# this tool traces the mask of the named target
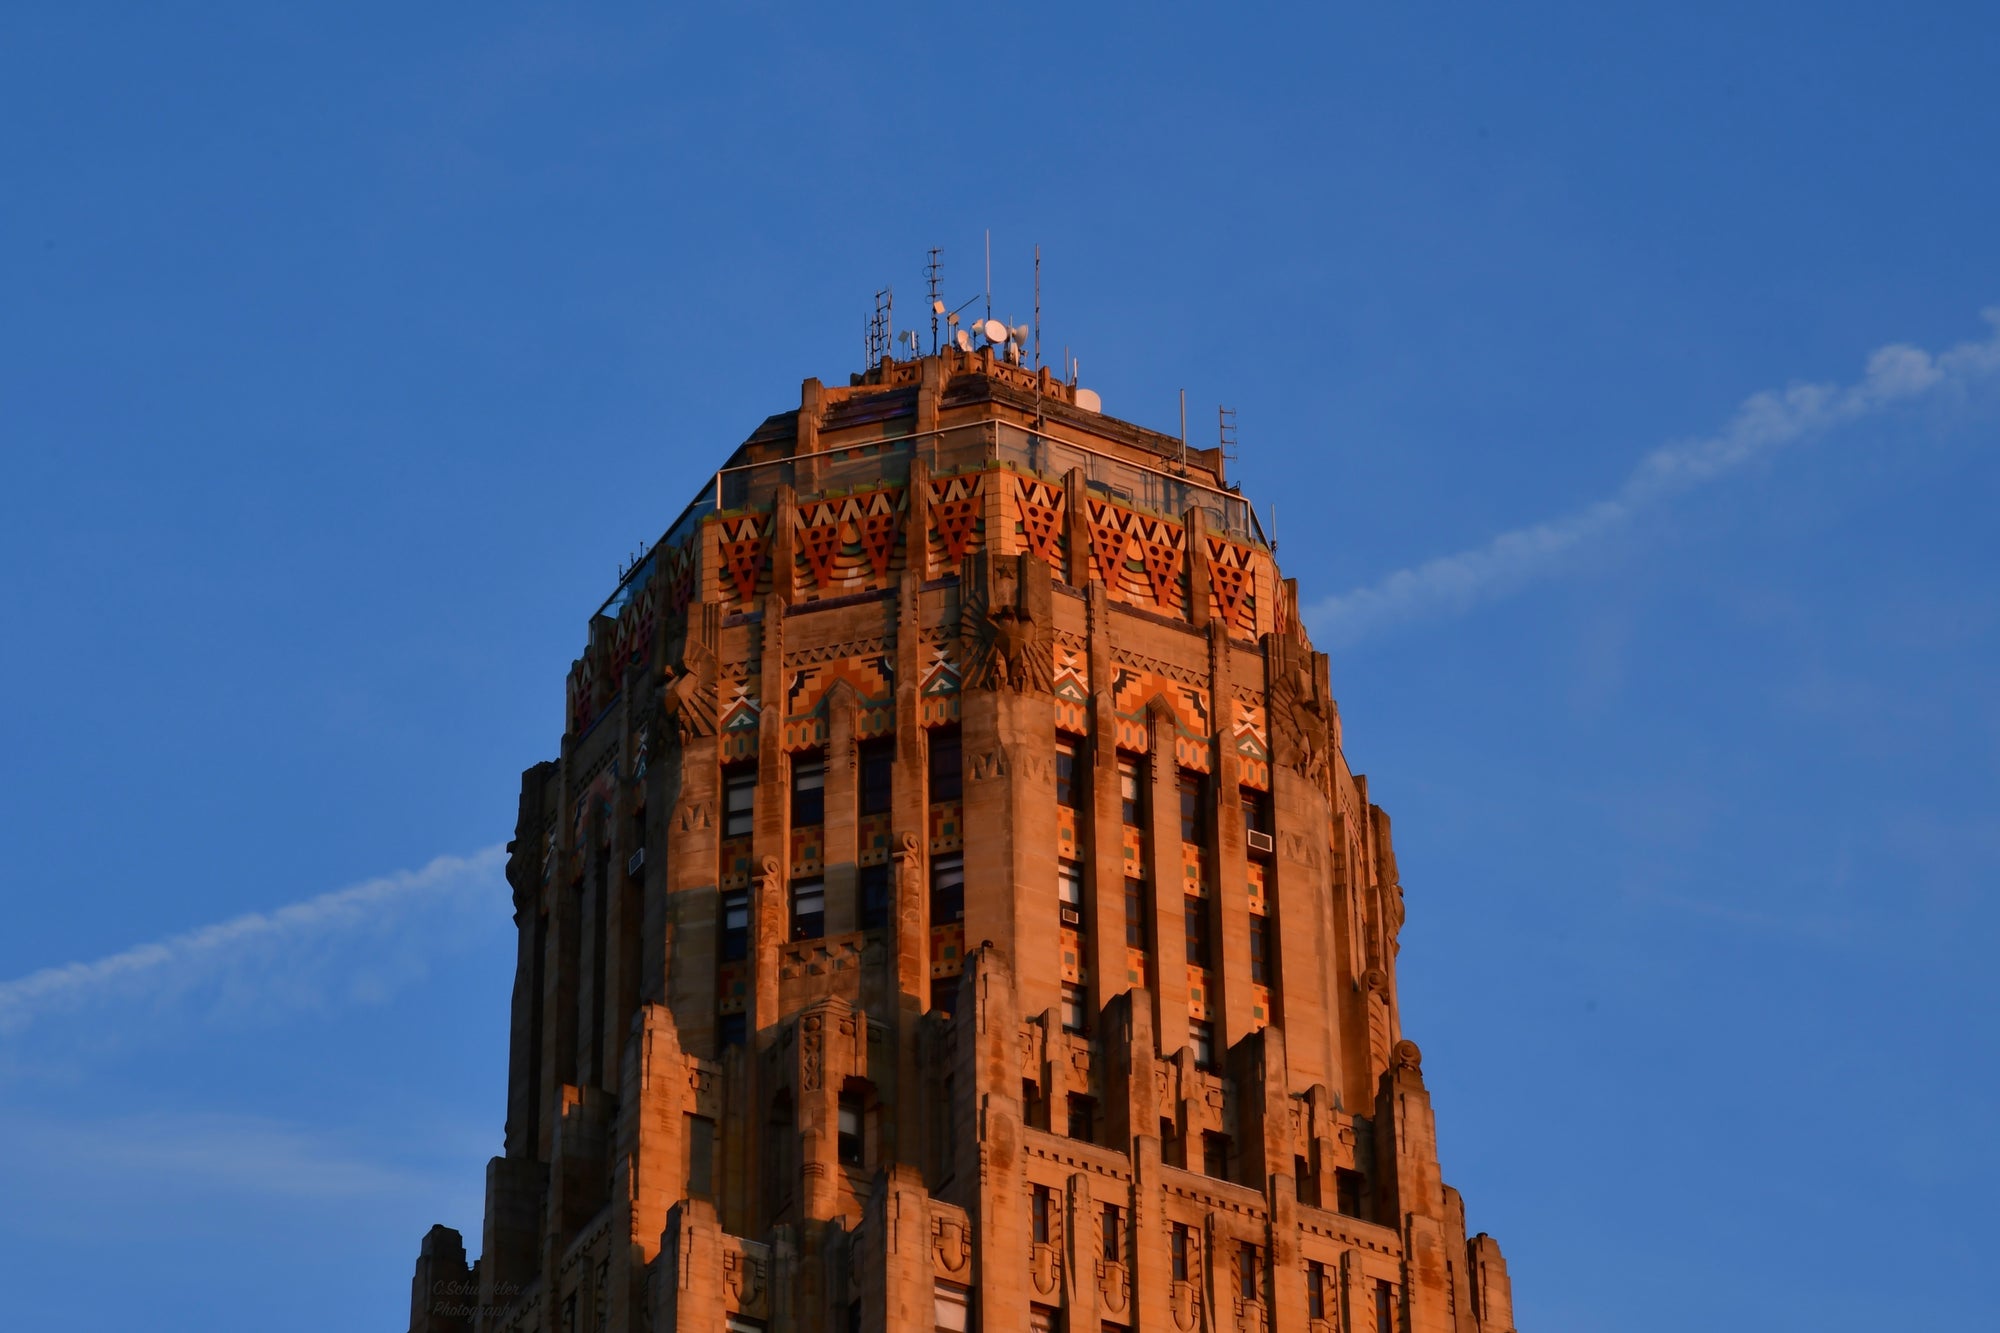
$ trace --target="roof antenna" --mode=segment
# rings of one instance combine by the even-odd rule
[[[941,283],[941,247],[931,247],[929,253],[929,259],[926,269],[931,310],[931,354],[936,355],[938,350],[939,318],[945,309],[940,297]]]
[[[1185,471],[1187,453],[1185,388],[1180,390],[1180,454],[1179,461],[1181,468]]]
[[[1236,427],[1236,410],[1218,405],[1219,446],[1225,463],[1234,463],[1238,457],[1235,451],[1237,442]]]
[[[1040,258],[1039,245],[1035,244],[1034,252],[1033,355],[1037,370],[1041,369],[1040,320]]]
[[[985,232],[985,316],[988,321],[992,320],[991,288],[990,227]]]

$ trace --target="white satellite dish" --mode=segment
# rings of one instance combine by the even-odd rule
[[[990,343],[1004,343],[1008,337],[1008,328],[1003,322],[993,319],[986,319],[980,326],[980,330]]]
[[[1100,395],[1095,391],[1079,387],[1075,391],[1075,405],[1080,409],[1092,412],[1101,412],[1102,408]]]
[[[972,349],[972,340],[968,330],[961,328],[956,331],[955,340],[960,350],[969,353]]]

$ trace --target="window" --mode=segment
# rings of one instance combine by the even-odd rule
[[[1075,861],[1063,860],[1058,862],[1058,885],[1061,925],[1070,929],[1081,930],[1084,924],[1084,887],[1082,866]]]
[[[1237,1247],[1237,1279],[1239,1299],[1247,1302],[1259,1300],[1260,1286],[1261,1253],[1258,1246],[1248,1243],[1240,1243]]]
[[[1102,1206],[1101,1235],[1101,1253],[1105,1262],[1119,1262],[1122,1253],[1123,1211],[1119,1205],[1105,1202]]]
[[[1124,883],[1126,945],[1131,948],[1145,950],[1147,938],[1147,920],[1150,915],[1146,882],[1141,879],[1128,877]]]
[[[796,880],[792,886],[792,940],[820,939],[824,933],[824,884],[820,879]]]
[[[735,1314],[727,1315],[726,1333],[764,1333],[766,1326],[762,1321]]]
[[[712,1198],[714,1131],[714,1120],[702,1116],[690,1115],[686,1117],[688,1133],[688,1178],[687,1191],[691,1197]]]
[[[928,759],[929,801],[933,804],[960,800],[962,796],[962,760],[960,732],[955,728],[943,728],[929,732]]]
[[[863,1120],[863,1108],[861,1098],[852,1094],[841,1094],[837,1109],[837,1148],[839,1160],[843,1166],[858,1167],[863,1166],[865,1155]]]
[[[1246,831],[1269,835],[1272,831],[1268,800],[1264,793],[1251,788],[1241,788],[1240,792],[1244,826]]]
[[[1170,1246],[1171,1280],[1179,1282],[1189,1281],[1190,1230],[1185,1224],[1175,1223],[1170,1226]]]
[[[754,767],[734,767],[724,771],[724,813],[723,836],[730,838],[751,835],[754,827],[754,803],[757,777]]]
[[[894,741],[876,740],[862,744],[859,751],[859,813],[863,816],[889,813],[892,805],[892,787],[895,752]]]
[[[1056,1312],[1046,1307],[1033,1305],[1030,1310],[1029,1333],[1055,1333],[1056,1325]]]
[[[824,799],[825,765],[823,752],[796,755],[792,762],[791,821],[793,828],[824,824]]]
[[[1396,1326],[1393,1291],[1390,1282],[1378,1279],[1375,1286],[1376,1333],[1395,1333]]]
[[[1324,1264],[1318,1261],[1307,1261],[1307,1274],[1308,1318],[1313,1319],[1326,1319],[1327,1274]]]
[[[1341,1214],[1366,1220],[1363,1199],[1363,1178],[1360,1172],[1344,1168],[1335,1168],[1336,1210]]]
[[[1186,960],[1190,965],[1205,969],[1212,966],[1212,957],[1206,900],[1190,895],[1185,895],[1184,912],[1186,939]]]
[[[966,1333],[971,1328],[969,1294],[966,1289],[937,1282],[934,1286],[934,1326],[938,1333]]]
[[[1206,845],[1205,825],[1207,783],[1205,774],[1183,769],[1178,776],[1178,787],[1181,839],[1184,843]]]
[[[860,867],[858,874],[857,888],[858,906],[858,928],[864,930],[881,928],[888,924],[890,912],[890,868],[885,863]]]
[[[1074,741],[1064,740],[1058,742],[1056,749],[1056,799],[1059,806],[1075,809],[1081,806],[1083,773],[1078,746]]]
[[[1118,765],[1122,823],[1137,828],[1144,828],[1144,771],[1146,766],[1143,760],[1122,757]]]
[[[1022,1082],[1021,1100],[1023,1124],[1033,1128],[1047,1128],[1044,1102],[1039,1085],[1033,1080],[1024,1078]]]
[[[1162,1157],[1164,1164],[1177,1167],[1185,1167],[1183,1146],[1177,1132],[1175,1122],[1171,1119],[1163,1117],[1160,1122],[1160,1137],[1162,1148]]]
[[[1075,1140],[1092,1143],[1095,1137],[1095,1100],[1086,1095],[1072,1093],[1067,1095],[1067,1136]]]
[[[721,1014],[718,1021],[718,1050],[725,1050],[730,1047],[744,1045],[747,1040],[747,1015],[741,1012]]]
[[[1208,1069],[1215,1067],[1215,1044],[1213,1023],[1205,1020],[1195,1020],[1190,1023],[1190,1044],[1193,1050],[1196,1064],[1201,1068]]]
[[[964,914],[963,860],[961,856],[938,857],[933,863],[931,882],[931,923],[935,926],[962,921]]]
[[[1271,984],[1269,921],[1267,916],[1253,913],[1250,918],[1249,944],[1250,948],[1250,973],[1253,983],[1266,986]]]
[[[1204,1174],[1219,1179],[1228,1179],[1228,1168],[1229,1140],[1227,1135],[1205,1130],[1202,1134],[1202,1169]]]
[[[743,961],[747,956],[749,917],[749,900],[747,890],[731,890],[721,895],[721,919],[720,958],[724,963]]]
[[[1089,1004],[1085,987],[1072,983],[1064,983],[1061,988],[1061,1020],[1064,1031],[1074,1033],[1084,1033],[1088,1031]]]
[[[1318,1180],[1311,1170],[1307,1157],[1298,1154],[1295,1158],[1294,1172],[1297,1199],[1301,1203],[1316,1207],[1320,1206]]]
[[[1034,1243],[1049,1244],[1051,1231],[1051,1214],[1053,1210],[1052,1190],[1044,1186],[1033,1186],[1031,1193],[1031,1238]]]

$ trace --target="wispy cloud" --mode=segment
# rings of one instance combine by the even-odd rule
[[[1881,347],[1868,358],[1863,375],[1851,384],[1805,384],[1753,394],[1720,431],[1708,437],[1666,445],[1644,458],[1615,494],[1558,517],[1502,533],[1489,542],[1397,571],[1372,584],[1323,600],[1305,611],[1307,623],[1332,644],[1350,644],[1395,623],[1464,609],[1485,598],[1506,592],[1558,566],[1565,556],[1629,522],[1637,512],[1726,475],[1789,444],[1884,410],[2000,374],[2000,306],[1981,312],[1996,328],[1987,340],[1965,342],[1936,355],[1904,343]]]
[[[422,969],[422,949],[382,949],[384,940],[410,942],[413,924],[442,911],[456,916],[505,903],[504,847],[492,846],[466,857],[440,856],[422,868],[373,879],[269,911],[249,913],[96,959],[44,969],[0,985],[0,1033],[18,1032],[50,1014],[112,1000],[169,1000],[203,993],[231,1009],[259,1009],[273,1005],[322,1003],[334,989],[360,999],[379,998],[401,970]],[[419,932],[434,944],[439,922]]]

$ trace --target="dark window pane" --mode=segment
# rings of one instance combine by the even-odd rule
[[[737,767],[724,771],[724,811],[723,836],[728,837],[746,836],[752,833],[754,826],[754,806],[756,782],[756,770],[752,767]]]
[[[792,940],[819,939],[824,933],[824,888],[822,880],[796,880],[792,887]]]
[[[890,913],[890,868],[886,863],[860,867],[857,884],[858,906],[858,927],[864,930],[877,929],[887,925]]]
[[[743,961],[747,956],[749,916],[748,893],[737,889],[723,894],[721,900],[720,958],[725,962]]]
[[[931,891],[931,918],[933,926],[962,921],[964,913],[963,860],[960,856],[940,857],[933,863]]]
[[[1211,954],[1207,904],[1205,900],[1189,895],[1185,899],[1186,961],[1191,965],[1205,969],[1211,967]]]
[[[1269,950],[1270,946],[1268,917],[1254,913],[1250,918],[1249,942],[1250,946],[1251,978],[1256,984],[1269,986],[1270,982]]]
[[[893,741],[878,740],[865,743],[860,749],[859,764],[859,812],[864,816],[889,813],[891,809],[895,749]]]
[[[1056,752],[1056,798],[1059,805],[1073,809],[1079,807],[1081,802],[1081,768],[1078,748],[1073,742],[1063,742],[1058,744]]]
[[[962,796],[962,760],[960,734],[956,728],[937,729],[929,733],[929,799],[932,804],[960,800]]]
[[[1129,877],[1125,882],[1125,912],[1126,942],[1129,947],[1143,950],[1146,946],[1148,906],[1145,881]]]

